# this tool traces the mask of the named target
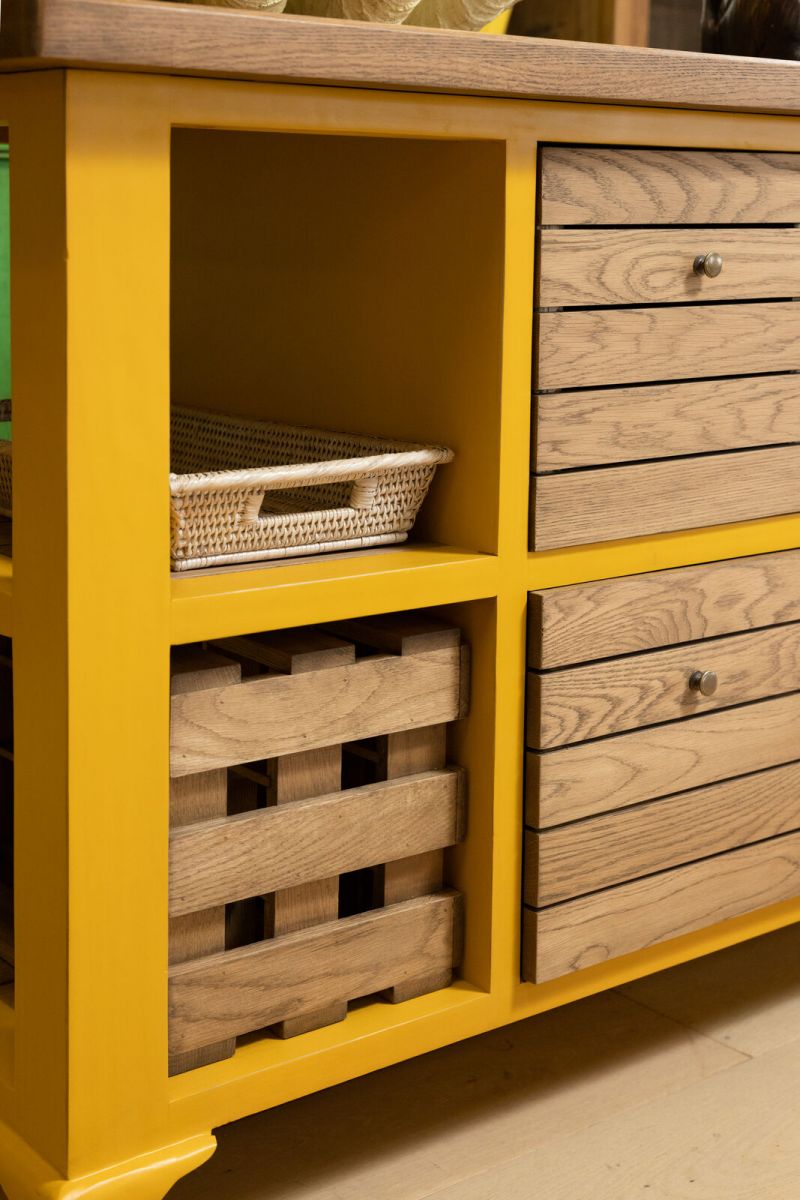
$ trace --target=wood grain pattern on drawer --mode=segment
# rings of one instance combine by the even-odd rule
[[[545,749],[654,724],[785,693],[800,688],[800,624],[796,623],[647,653],[543,673],[528,672],[528,747]],[[715,671],[720,682],[715,694],[706,697],[689,685],[695,671]]]
[[[541,221],[543,225],[714,224],[739,224],[800,223],[800,156],[789,153],[738,152],[650,149],[584,148],[546,146],[541,153]]]
[[[596,581],[529,593],[528,666],[545,669],[642,651],[782,623],[800,620],[800,551],[793,550]]]
[[[800,445],[693,458],[687,458],[534,477],[531,499],[531,543],[536,551],[793,513],[800,508]]]
[[[800,828],[800,761],[728,781],[542,832],[526,831],[525,903],[537,908],[792,831]]]
[[[800,727],[800,694],[795,693],[739,707],[701,714],[690,719],[609,737],[602,740],[544,752],[528,751],[526,777],[526,824],[537,827],[547,827],[592,816],[791,761],[798,756],[798,731]]]
[[[800,833],[792,833],[632,882],[539,911],[525,909],[523,940],[523,976],[533,982],[542,982],[680,936],[709,925],[800,895]]]
[[[536,398],[536,423],[534,471],[543,472],[800,442],[800,375],[790,374],[592,390],[543,393]]]
[[[800,370],[800,306],[792,302],[764,302],[759,303],[545,312],[538,314],[537,389],[558,389],[786,371]]]
[[[785,298],[800,296],[800,229],[689,229],[551,229],[540,232],[540,283],[538,304],[543,307],[556,307]],[[695,259],[712,251],[723,257],[721,273],[712,279],[694,269]]]

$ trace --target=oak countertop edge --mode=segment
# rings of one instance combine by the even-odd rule
[[[706,109],[791,115],[800,112],[800,63],[465,32],[270,14],[152,0],[4,0],[0,36],[0,72],[70,67],[399,90],[533,100]]]

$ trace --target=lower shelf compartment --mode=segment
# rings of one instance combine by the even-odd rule
[[[538,984],[628,954],[800,895],[800,832],[794,832],[543,909],[525,908],[523,919],[523,979]]]

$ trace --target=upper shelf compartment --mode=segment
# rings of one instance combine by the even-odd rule
[[[455,461],[439,469],[410,538],[488,555],[496,552],[503,258],[504,155],[501,143],[175,129],[172,137],[172,404],[266,420],[450,447]]]

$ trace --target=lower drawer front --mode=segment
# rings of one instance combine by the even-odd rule
[[[544,672],[528,672],[528,748],[546,749],[651,725],[800,689],[800,622],[615,659]],[[720,683],[712,694],[704,695],[692,686],[692,679],[704,672],[715,672]]]
[[[526,830],[525,901],[533,907],[545,906],[795,830],[800,826],[800,761],[783,766],[586,820],[547,830]]]
[[[537,911],[526,908],[523,921],[523,977],[530,982],[542,982],[687,934],[702,928],[800,895],[800,831],[736,850]]]

